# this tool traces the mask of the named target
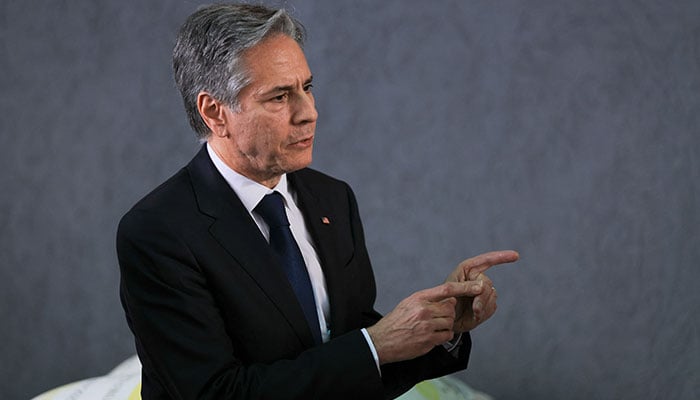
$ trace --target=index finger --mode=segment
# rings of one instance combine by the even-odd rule
[[[484,272],[493,266],[502,264],[515,262],[519,259],[519,255],[516,251],[510,250],[502,250],[500,251],[495,251],[482,254],[468,259],[461,262],[458,267],[460,270],[464,271],[466,276],[468,276],[475,271],[477,275]]]
[[[417,295],[430,301],[440,301],[448,298],[468,296],[472,297],[481,294],[483,287],[483,282],[447,282],[438,286],[416,292]]]

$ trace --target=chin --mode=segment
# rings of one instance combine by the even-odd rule
[[[293,161],[287,164],[287,168],[284,168],[287,173],[290,173],[308,167],[311,163],[313,158],[309,155],[308,157],[304,157]]]

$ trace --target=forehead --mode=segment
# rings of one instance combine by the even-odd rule
[[[245,52],[242,57],[246,67],[252,86],[260,86],[288,84],[298,81],[304,81],[310,78],[311,73],[302,49],[293,39],[285,35],[276,35],[265,39]]]

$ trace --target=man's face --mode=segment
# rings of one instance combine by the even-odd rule
[[[311,88],[312,76],[302,50],[294,40],[284,35],[276,35],[266,39],[244,53],[243,58],[251,83],[241,90],[238,98],[239,108],[235,110],[225,107],[228,123],[226,129],[227,137],[214,137],[216,151],[230,167],[251,179],[264,184],[276,184],[280,175],[306,167],[311,163],[317,113]]]

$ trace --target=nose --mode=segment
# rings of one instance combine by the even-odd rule
[[[315,122],[318,117],[318,113],[315,107],[315,101],[312,92],[302,92],[297,98],[294,111],[292,117],[292,122],[296,125],[311,123]]]

